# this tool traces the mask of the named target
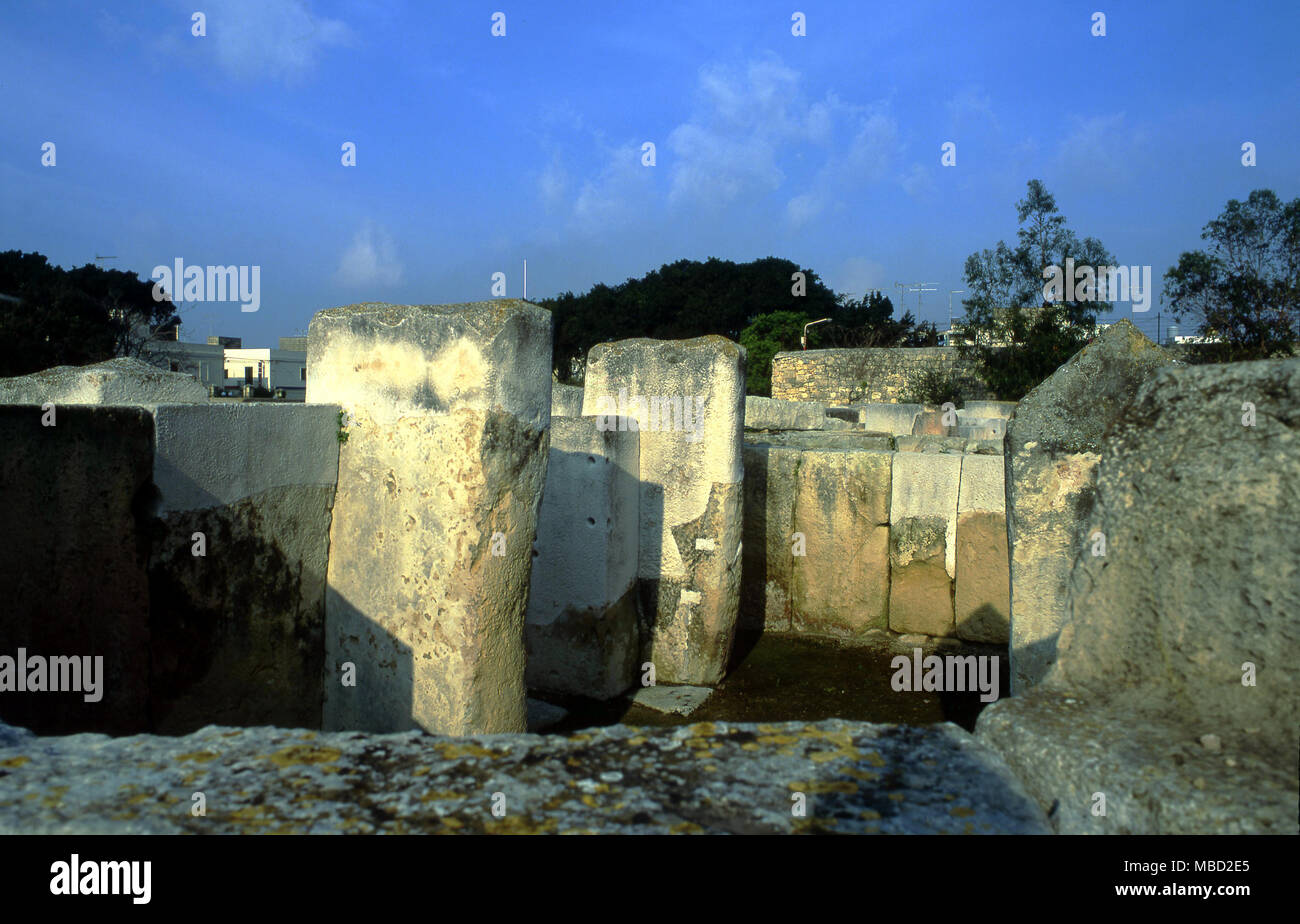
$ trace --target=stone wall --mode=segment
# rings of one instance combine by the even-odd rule
[[[980,384],[975,365],[961,359],[956,348],[946,347],[909,348],[828,349],[777,353],[772,362],[772,398],[777,399],[820,402],[837,406],[865,402],[893,403],[911,401],[919,375],[930,371],[959,374],[971,382],[967,397],[984,398],[988,391]]]
[[[1009,631],[1009,596],[1005,520],[1001,506],[1003,467],[992,446],[968,453],[975,441],[951,438],[890,437],[859,431],[749,432],[744,445],[745,478],[742,619],[747,628],[856,639],[881,631],[958,637],[975,642],[1006,643]]]

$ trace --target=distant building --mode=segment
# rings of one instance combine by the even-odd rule
[[[209,336],[206,342],[210,345],[216,345],[225,348],[231,348],[238,349],[242,348],[242,338],[235,337],[213,336]]]
[[[228,383],[240,385],[251,385],[272,391],[283,388],[287,397],[301,400],[305,398],[306,382],[306,351],[275,349],[236,349],[226,348],[225,353],[225,375]]]
[[[307,351],[308,337],[304,336],[295,336],[291,337],[279,337],[279,349],[283,351],[300,351],[305,353]]]

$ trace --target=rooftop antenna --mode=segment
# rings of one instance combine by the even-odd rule
[[[96,254],[94,260],[98,268],[102,268],[102,261],[109,260],[113,260],[117,259],[117,256],[109,256]]]
[[[527,261],[525,258],[523,261],[523,300],[527,302]]]
[[[921,313],[921,301],[922,293],[937,291],[937,284],[933,283],[918,283],[913,285],[910,291],[914,291],[918,293],[918,309],[917,316],[919,321]]]
[[[952,296],[956,294],[964,294],[966,290],[950,290],[948,304],[949,311],[948,312],[948,326],[951,331],[952,325]]]

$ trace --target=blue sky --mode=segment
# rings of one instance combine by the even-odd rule
[[[894,283],[935,282],[921,317],[946,322],[948,290],[963,288],[962,265],[970,252],[1015,237],[1015,205],[1030,178],[1042,178],[1077,233],[1098,236],[1122,264],[1149,264],[1158,278],[1229,200],[1266,186],[1287,200],[1300,195],[1300,2],[1108,2],[704,3],[343,3],[303,0],[166,0],[155,3],[6,2],[0,10],[0,249],[38,250],[63,266],[81,265],[101,253],[145,277],[160,263],[260,265],[262,308],[246,314],[234,302],[187,305],[185,340],[231,334],[256,347],[305,329],[315,310],[354,302],[441,303],[488,298],[494,271],[506,272],[509,296],[521,294],[521,261],[527,257],[531,298],[621,281],[677,259],[786,257],[816,271],[838,292],[883,288],[898,301]],[[939,165],[944,141],[957,143],[957,166]],[[1256,143],[1258,166],[1241,166],[1242,142]],[[207,36],[191,36],[193,10],[207,15]],[[1095,9],[1106,13],[1106,37],[1090,35]],[[45,141],[56,142],[57,166],[40,165]],[[790,35],[795,10],[806,14],[807,36]],[[340,164],[345,141],[357,145],[357,166]],[[642,143],[656,144],[656,166],[642,166]],[[496,11],[505,13],[506,37],[489,34]],[[1138,323],[1154,332],[1157,301]]]

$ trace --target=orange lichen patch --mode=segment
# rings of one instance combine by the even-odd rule
[[[277,766],[283,768],[291,766],[303,765],[326,764],[335,762],[342,756],[342,752],[336,748],[326,747],[316,747],[304,744],[287,746],[268,757]],[[330,768],[333,772],[337,772],[337,768]]]
[[[30,761],[29,757],[25,755],[20,755],[0,762],[0,767],[15,768],[21,767]]]
[[[465,757],[484,758],[492,759],[504,756],[505,752],[490,750],[472,742],[440,742],[436,745],[445,759],[456,759]]]
[[[429,791],[419,797],[419,802],[426,802],[446,800],[462,798],[463,794],[451,791]]]
[[[544,834],[553,832],[558,825],[558,820],[551,818],[547,818],[538,823],[530,816],[507,816],[507,817],[486,822],[484,826],[485,833],[492,834]]]
[[[884,767],[886,763],[885,759],[880,755],[878,751],[869,751],[862,755],[861,755],[867,762],[876,767]]]
[[[866,820],[878,820],[882,818],[881,814],[874,810],[868,809],[859,812],[859,818]]]
[[[950,809],[950,814],[956,817],[967,818],[975,816],[976,812],[971,808],[964,806],[955,806]]]
[[[892,801],[899,802],[903,801],[905,797],[904,793],[898,792],[893,793],[889,793],[888,798]]]
[[[811,780],[791,782],[787,785],[791,791],[815,794],[833,793],[854,794],[858,792],[858,788],[855,784],[845,781]]]
[[[633,746],[637,746],[645,744],[647,740],[644,736],[637,735],[631,738],[627,739],[626,744]]]
[[[854,767],[850,767],[843,770],[844,775],[857,779],[865,781],[874,781],[879,778],[879,774],[873,771],[859,769]]]
[[[670,834],[700,834],[704,833],[704,829],[697,824],[688,821],[684,821],[670,827]]]
[[[200,751],[183,753],[175,756],[175,760],[180,761],[186,761],[207,762],[215,759],[219,756],[216,752]]]

